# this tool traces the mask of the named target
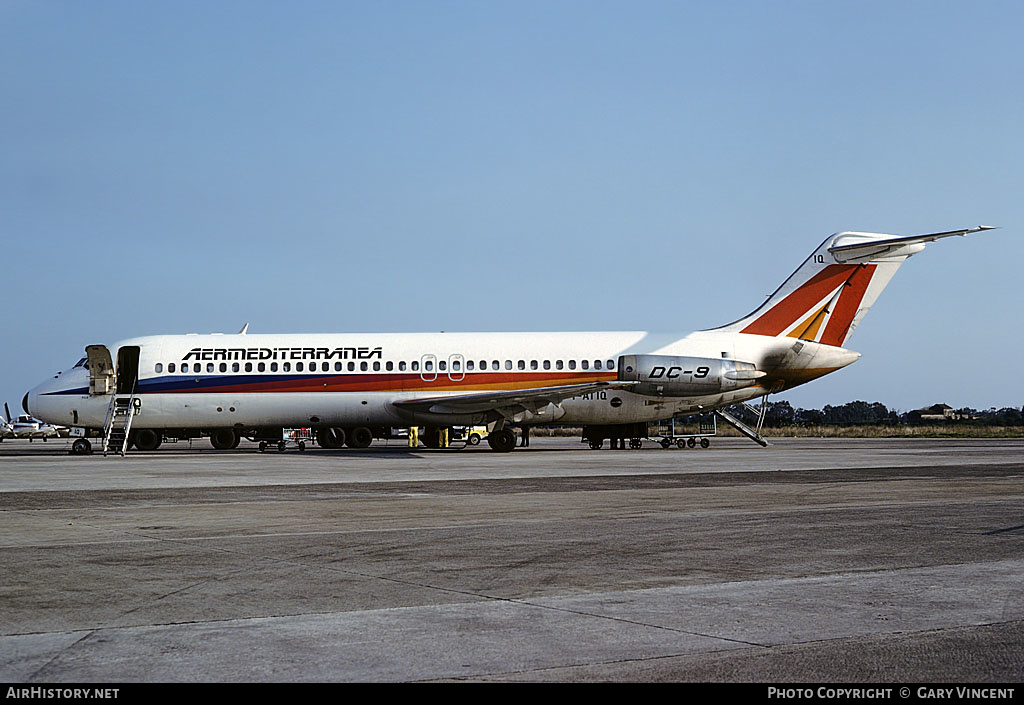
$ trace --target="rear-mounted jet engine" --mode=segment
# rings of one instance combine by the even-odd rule
[[[670,396],[702,396],[732,391],[752,386],[767,373],[756,370],[754,363],[726,359],[653,355],[628,355],[619,357],[618,380],[641,382],[630,390],[640,394]]]

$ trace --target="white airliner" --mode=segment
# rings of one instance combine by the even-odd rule
[[[79,364],[30,390],[23,401],[26,412],[53,423],[108,433],[119,412],[130,419],[130,443],[143,450],[156,449],[164,436],[191,437],[209,433],[214,448],[234,448],[242,437],[280,437],[282,428],[313,427],[323,447],[365,447],[391,426],[425,426],[428,446],[435,443],[439,429],[455,425],[488,425],[491,448],[506,452],[516,447],[515,427],[555,424],[583,426],[593,448],[604,441],[645,436],[637,427],[646,422],[711,411],[793,388],[853,363],[861,355],[842,347],[902,263],[933,240],[991,229],[980,227],[915,236],[846,232],[829,236],[761,306],[741,320],[713,329],[661,339],[643,332],[246,335],[159,335],[124,340],[112,346],[90,345]]]

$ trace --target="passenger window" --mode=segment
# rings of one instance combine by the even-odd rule
[[[176,367],[175,363],[169,363],[168,366],[168,372],[170,373],[174,373]]]
[[[551,368],[551,361],[549,360],[544,360],[543,363],[543,369],[546,370],[550,370]]]
[[[232,365],[232,371],[236,373],[240,371],[240,366],[238,362],[234,362]]]
[[[452,362],[452,365],[453,371],[459,371],[461,370],[461,366],[460,361],[456,360]],[[469,365],[472,365],[472,362],[470,361]]]
[[[411,370],[414,371],[419,371],[419,362],[414,360],[411,364]]]
[[[438,363],[439,369],[440,370],[442,371],[446,371],[447,365],[446,361],[443,360]]]
[[[163,369],[163,364],[161,363],[156,363],[154,368],[156,373],[162,373]]]
[[[342,371],[343,367],[342,363],[340,362],[335,362],[335,371],[338,372]]]
[[[475,368],[475,364],[473,360],[470,360],[466,362],[467,368],[468,371],[473,371]]]
[[[562,370],[564,366],[563,361],[561,360],[557,360],[555,364],[556,369],[558,370]]]
[[[405,361],[400,361],[399,364],[399,371],[405,371],[407,366]]]
[[[530,365],[530,369],[533,370],[537,370],[538,368],[538,362],[535,360],[531,360]]]
[[[389,372],[394,370],[394,363],[391,361],[387,361],[385,367],[387,372],[388,370]]]
[[[347,363],[347,368],[349,372],[355,371],[355,363],[351,361]]]
[[[181,366],[181,372],[188,372],[188,363],[182,363]]]
[[[500,365],[499,361],[495,360],[496,361],[492,361],[492,369],[494,370],[498,370],[500,369]]]
[[[304,371],[304,363],[300,361],[296,363],[296,371]]]
[[[276,362],[272,362],[270,368],[272,373],[273,372],[277,372],[278,370],[278,363]]]
[[[251,362],[246,362],[245,365],[245,370],[248,374],[248,372],[252,372],[253,368],[253,366]]]
[[[291,371],[291,366],[290,362],[284,362],[282,366],[282,371],[287,372]]]
[[[266,367],[265,363],[261,362],[257,364],[257,368],[258,372],[265,372],[266,368]]]
[[[380,362],[378,361],[374,361],[373,366],[373,370],[376,371],[380,371],[381,367]]]
[[[363,371],[367,371],[369,365],[365,362],[361,362],[360,365],[360,370]]]
[[[581,367],[584,371],[585,370],[589,369],[589,362],[586,360],[582,360],[581,363]]]
[[[607,363],[607,369],[612,370],[614,369],[614,361],[612,360],[608,360]]]
[[[601,360],[595,360],[594,363],[594,368],[597,369],[602,369],[602,364]]]
[[[214,369],[214,364],[211,362],[207,364],[207,372],[209,373],[213,373],[215,368]]]
[[[576,361],[574,360],[570,360],[568,364],[568,368],[571,370],[575,370],[576,368]]]
[[[506,360],[505,363],[505,369],[508,370],[512,370],[513,368],[513,364],[511,360]]]
[[[223,362],[219,364],[219,370],[222,374],[223,373],[227,371],[227,364]]]

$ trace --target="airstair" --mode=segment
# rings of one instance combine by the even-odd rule
[[[128,439],[133,418],[141,404],[141,400],[136,397],[134,388],[129,396],[113,394],[111,398],[104,424],[104,432],[103,455],[105,456],[109,453],[117,453],[124,457],[128,448]]]
[[[770,443],[761,436],[761,430],[763,426],[767,410],[767,395],[765,395],[759,408],[755,408],[745,403],[741,405],[757,416],[757,421],[756,428],[751,428],[735,417],[723,409],[715,409],[714,413],[735,428],[743,435],[754,441],[763,447],[767,447]]]

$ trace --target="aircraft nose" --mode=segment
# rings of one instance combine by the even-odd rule
[[[29,393],[27,392],[24,396],[22,402],[22,408],[24,409],[25,413],[31,415],[29,408]]]

